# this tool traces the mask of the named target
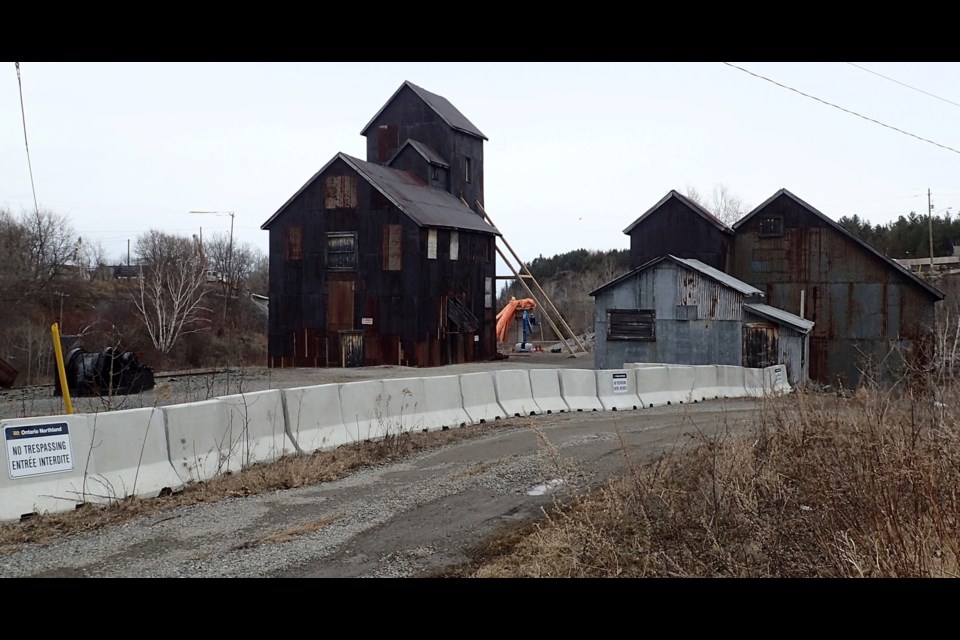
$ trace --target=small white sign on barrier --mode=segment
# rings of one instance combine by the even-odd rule
[[[55,423],[4,427],[4,434],[7,450],[9,478],[14,479],[45,474],[72,471],[74,465],[69,431],[67,423]]]
[[[626,371],[621,373],[612,373],[612,391],[617,394],[628,393],[628,386],[627,375]]]

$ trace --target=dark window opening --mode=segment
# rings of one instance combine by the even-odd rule
[[[782,236],[784,232],[783,227],[783,218],[779,216],[760,218],[759,237],[773,237]]]
[[[328,269],[335,270],[355,270],[357,265],[357,234],[354,232],[335,232],[327,234],[326,263]]]
[[[467,157],[465,160],[465,183],[472,183],[472,163],[471,158]]]
[[[607,340],[622,340],[655,341],[655,310],[627,309],[612,309],[607,311],[608,323]]]
[[[432,164],[431,169],[431,176],[433,180],[439,180],[440,178],[440,170],[438,166]]]

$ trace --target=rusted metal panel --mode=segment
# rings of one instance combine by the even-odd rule
[[[325,192],[324,209],[353,209],[357,207],[357,175],[328,175],[325,179]]]
[[[742,294],[727,287],[720,285],[710,278],[692,270],[681,268],[676,271],[677,293],[677,304],[685,306],[695,306],[697,310],[698,319],[738,320],[742,313]]]
[[[377,162],[384,163],[388,161],[394,154],[398,150],[400,142],[399,137],[399,128],[397,124],[384,124],[377,127],[376,131],[377,151]]]
[[[383,226],[383,270],[388,271],[400,271],[402,268],[402,226],[398,224],[388,224]]]
[[[354,329],[354,289],[355,283],[351,280],[329,280],[328,286],[327,334],[332,334],[342,329]]]

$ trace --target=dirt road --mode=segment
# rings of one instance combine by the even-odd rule
[[[479,438],[459,442],[395,463],[362,470],[337,481],[278,492],[186,507],[44,546],[32,545],[2,559],[0,577],[405,577],[434,575],[471,559],[492,533],[540,517],[543,509],[579,488],[594,484],[624,469],[628,458],[643,462],[662,452],[689,445],[695,439],[749,428],[762,407],[758,401],[743,399],[661,407],[633,411],[560,414],[509,420]]]

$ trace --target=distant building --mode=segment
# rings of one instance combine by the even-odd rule
[[[825,384],[853,387],[860,383],[864,372],[890,380],[930,366],[933,346],[934,304],[944,297],[943,293],[891,258],[884,255],[787,190],[781,189],[730,228],[673,190],[624,231],[631,239],[631,267],[638,267],[659,250],[680,258],[694,258],[762,291],[766,304],[814,323],[809,336],[809,379]]]

